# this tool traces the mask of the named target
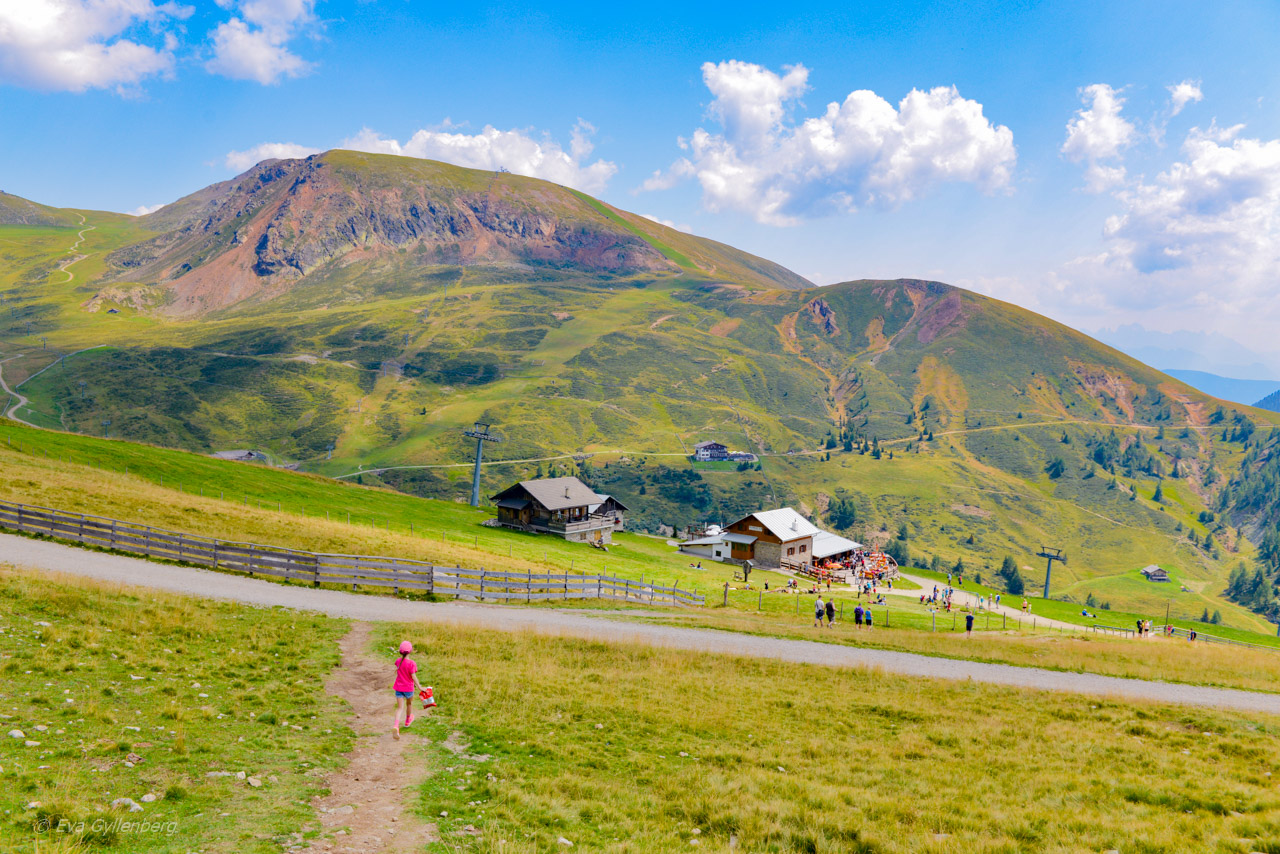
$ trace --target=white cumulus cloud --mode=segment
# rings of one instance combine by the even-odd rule
[[[1067,135],[1060,152],[1073,162],[1086,164],[1086,188],[1092,192],[1101,192],[1121,184],[1125,178],[1125,169],[1120,165],[1108,166],[1101,161],[1118,159],[1138,136],[1135,126],[1121,115],[1125,100],[1118,91],[1106,84],[1095,84],[1082,88],[1081,97],[1087,106],[1079,110],[1066,126]]]
[[[1203,97],[1199,81],[1186,80],[1177,84],[1167,87],[1170,94],[1170,115],[1177,116],[1188,103],[1201,101]]]
[[[830,102],[822,114],[799,120],[790,117],[794,105],[808,87],[808,69],[801,65],[786,67],[782,75],[752,62],[729,61],[702,65],[703,80],[714,97],[708,112],[720,125],[720,133],[700,128],[680,144],[690,153],[663,173],[656,173],[641,185],[640,190],[666,189],[686,177],[698,178],[706,207],[714,211],[729,209],[745,211],[764,224],[793,225],[806,216],[855,209],[868,205],[891,206],[919,197],[940,183],[969,182],[988,192],[1008,186],[1017,157],[1010,129],[994,125],[984,116],[982,104],[961,97],[954,87],[939,87],[926,91],[912,90],[896,107],[870,90],[853,91],[843,102]]]
[[[404,142],[385,137],[367,128],[342,143],[341,148],[438,160],[466,167],[489,170],[504,169],[513,173],[539,178],[565,185],[590,193],[601,193],[618,168],[613,162],[601,159],[589,160],[594,148],[590,140],[595,128],[580,119],[573,129],[568,150],[547,134],[539,138],[523,130],[501,130],[487,125],[477,133],[421,129]]]
[[[269,159],[282,159],[303,158],[319,153],[319,149],[309,147],[293,143],[264,143],[242,151],[231,151],[226,154],[224,160],[226,167],[237,172],[243,172],[261,161]]]
[[[284,77],[298,77],[308,72],[313,66],[294,53],[288,45],[300,28],[313,21],[314,0],[242,0],[238,4],[230,0],[217,0],[219,6],[233,10],[237,14],[214,29],[211,34],[213,57],[204,65],[208,71],[234,79],[249,80],[266,85],[277,83]]]
[[[0,81],[40,90],[81,92],[96,88],[133,89],[146,78],[170,73],[174,65],[175,37],[161,32],[163,22],[189,17],[192,9],[173,3],[155,3],[150,0],[0,0]]]
[[[161,204],[149,205],[141,205],[128,212],[129,215],[137,217],[146,215],[154,212],[165,206],[162,202]]]
[[[1114,319],[1211,326],[1223,332],[1266,340],[1280,320],[1280,304],[1276,299],[1276,270],[1280,268],[1280,139],[1244,138],[1241,127],[1214,128],[1191,130],[1175,162],[1152,179],[1138,181],[1112,192],[1121,209],[1104,223],[1105,251],[1077,260],[1064,272],[1072,287],[1062,296],[1078,307],[1091,306]]]

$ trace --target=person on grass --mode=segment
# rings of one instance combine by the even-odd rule
[[[974,614],[968,613],[965,618],[966,632],[966,636],[972,636],[974,620]]]
[[[393,686],[396,702],[395,724],[393,734],[395,739],[400,739],[401,717],[401,706],[404,710],[403,726],[408,728],[414,720],[412,705],[415,695],[423,689],[417,674],[417,665],[409,656],[413,649],[411,642],[405,639],[398,648],[400,657],[396,662],[396,675]]]
[[[872,630],[873,621],[871,608],[868,606],[864,612],[864,620],[867,630]]]
[[[828,624],[829,626],[834,623],[836,612],[836,608],[833,599],[829,598],[826,603],[826,613]]]
[[[819,595],[815,603],[815,627],[822,628],[823,626],[823,619],[825,615],[824,603]]]

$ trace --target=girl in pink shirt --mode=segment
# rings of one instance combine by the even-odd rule
[[[396,699],[396,711],[394,737],[397,741],[400,737],[401,706],[404,710],[404,726],[409,727],[414,719],[412,708],[412,702],[416,693],[422,690],[417,674],[417,664],[407,657],[414,647],[408,640],[402,642],[399,649],[400,657],[396,663],[396,675],[393,687]]]

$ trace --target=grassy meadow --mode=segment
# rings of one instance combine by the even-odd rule
[[[10,734],[0,741],[0,851],[57,854],[97,850],[152,854],[276,852],[298,840],[312,816],[308,800],[320,790],[318,776],[342,764],[354,741],[343,707],[324,693],[324,678],[339,661],[336,642],[347,630],[342,621],[43,577],[0,566],[0,730]],[[118,821],[149,821],[152,830],[120,828]],[[142,810],[110,807],[113,800],[131,798]]]
[[[392,491],[138,444],[35,430],[7,423],[0,437],[0,499],[145,522],[159,527],[233,540],[275,544],[333,553],[388,554],[445,564],[536,572],[597,572],[678,585],[706,594],[709,608],[669,612],[660,619],[738,632],[848,643],[1012,664],[1268,690],[1280,673],[1277,653],[1207,647],[1157,640],[1145,645],[1093,636],[1077,639],[980,614],[976,631],[992,636],[981,643],[963,641],[964,612],[934,616],[913,597],[892,597],[873,609],[877,626],[873,633],[855,633],[851,626],[853,609],[860,600],[852,590],[836,590],[833,597],[845,616],[833,629],[816,636],[812,629],[812,597],[780,593],[786,578],[757,569],[749,590],[733,579],[733,567],[702,561],[702,571],[692,568],[698,560],[677,554],[663,539],[623,533],[608,553],[550,538],[482,526],[489,513],[462,504],[421,499]],[[1276,644],[1276,638],[1222,626],[1203,626],[1184,612],[1174,624],[1267,645]],[[1031,598],[1034,613],[1088,626],[1075,605]],[[544,607],[628,609],[612,601],[573,600]],[[1128,627],[1135,616],[1097,610],[1100,623]],[[990,594],[991,590],[968,579],[964,589]],[[1163,613],[1148,612],[1147,617],[1163,621]],[[731,583],[726,605],[722,585]]]
[[[375,630],[374,645],[412,638],[425,683],[435,685],[441,708],[415,725],[419,745],[406,754],[425,780],[408,794],[413,809],[440,834],[427,851],[532,852],[558,849],[561,837],[583,851],[632,852],[685,849],[757,852],[965,852],[1198,851],[1239,854],[1280,849],[1280,801],[1271,775],[1280,759],[1280,721],[1264,716],[1101,699],[584,641],[436,626],[386,626]],[[336,641],[347,629],[345,621],[115,588],[0,568],[0,702],[5,726],[25,735],[0,741],[0,848],[46,852],[269,852],[321,837],[309,801],[353,744],[346,707],[326,697],[320,686],[338,663]],[[136,814],[109,805],[125,796],[143,806]],[[149,821],[156,830],[122,829],[118,821]]]
[[[1280,756],[1275,719],[903,678],[872,671],[843,671],[539,637],[500,638],[480,632],[408,626],[383,631],[385,642],[407,636],[421,644],[420,664],[443,704],[427,730],[437,745],[454,730],[466,733],[469,759],[435,747],[433,769],[421,792],[421,808],[446,834],[473,824],[480,838],[453,837],[449,844],[484,852],[552,851],[563,837],[577,850],[625,852],[689,850],[768,852],[1097,852],[1240,852],[1280,850],[1280,803],[1271,774]]]

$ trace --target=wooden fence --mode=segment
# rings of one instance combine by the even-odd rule
[[[233,542],[184,534],[102,517],[66,513],[43,507],[0,502],[0,527],[151,557],[196,564],[216,569],[307,582],[317,587],[324,584],[391,588],[395,592],[413,590],[480,601],[527,601],[616,598],[635,603],[686,606],[705,605],[705,596],[691,591],[608,576],[565,574],[537,574],[435,566],[422,561],[386,557],[314,553],[282,547]]]

